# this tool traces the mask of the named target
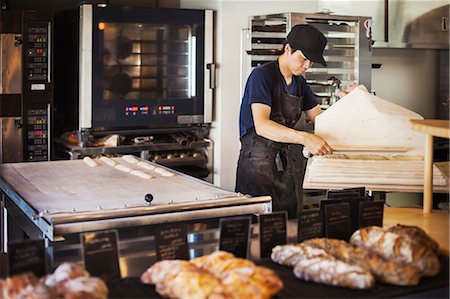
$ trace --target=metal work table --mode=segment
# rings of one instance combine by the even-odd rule
[[[155,227],[161,224],[183,222],[192,224],[191,228],[197,234],[207,231],[203,236],[190,235],[190,238],[203,240],[205,252],[213,250],[217,244],[206,244],[210,235],[208,221],[217,220],[223,217],[258,214],[271,212],[271,200],[269,196],[251,198],[222,189],[206,182],[141,159],[137,159],[154,170],[139,168],[139,164],[126,163],[123,158],[111,158],[118,164],[152,175],[154,177],[145,179],[117,169],[104,163],[99,159],[93,159],[98,163],[98,167],[91,167],[81,160],[0,164],[0,188],[2,195],[3,214],[2,229],[3,234],[2,243],[3,252],[6,252],[8,242],[18,240],[23,232],[32,239],[48,239],[48,249],[54,265],[61,260],[80,259],[79,235],[87,231],[108,230],[119,230],[119,247],[124,252],[123,257],[129,252],[134,258],[145,251],[144,255],[149,256],[148,244],[152,243]],[[145,195],[151,193],[154,200],[149,205],[144,199]],[[163,170],[172,176],[163,176],[156,169]],[[143,252],[137,254],[135,248],[144,248]],[[206,225],[193,225],[204,221]],[[19,232],[10,231],[20,228]],[[217,227],[217,221],[212,225]]]

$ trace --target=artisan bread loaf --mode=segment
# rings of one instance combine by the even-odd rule
[[[426,232],[420,228],[416,226],[410,226],[398,224],[395,226],[393,226],[386,229],[386,231],[398,234],[403,236],[407,236],[411,238],[414,242],[422,243],[423,244],[437,253],[439,248],[438,244],[435,240],[428,236]]]
[[[376,281],[396,285],[406,286],[417,285],[420,279],[420,272],[415,268],[405,263],[388,260],[364,248],[355,246],[342,240],[323,238],[315,238],[304,241],[303,244],[323,250],[335,257],[335,258],[344,262],[356,265],[371,272]]]
[[[244,267],[253,267],[256,265],[247,259],[237,258],[232,254],[224,251],[217,251],[213,253],[191,260],[191,263],[202,269],[206,270],[216,276],[220,276],[224,272],[232,269]]]
[[[257,299],[269,299],[281,289],[283,288],[283,283],[273,271],[267,268],[256,266],[248,266],[246,267],[241,267],[228,270],[221,274],[220,277],[221,281],[227,292],[234,299],[248,298]]]
[[[176,272],[181,271],[187,271],[191,270],[193,271],[197,269],[194,265],[187,261],[183,260],[164,260],[158,262],[154,264],[145,271],[141,276],[141,282],[145,284],[157,284],[163,280],[172,271]]]
[[[54,290],[58,293],[62,294],[64,285],[68,281],[80,277],[86,277],[90,274],[81,266],[77,264],[73,263],[63,263],[58,266],[52,274],[48,275],[44,278],[45,285]]]
[[[421,243],[414,242],[411,238],[387,231],[380,227],[371,226],[358,229],[351,237],[350,242],[355,245],[363,247],[382,256],[387,259],[407,263],[417,268],[423,276],[433,276],[440,272],[440,264],[437,256],[432,249]]]
[[[217,251],[217,252],[194,259],[189,262],[180,260],[169,260],[157,262],[144,272],[141,276],[141,282],[148,284],[155,284],[157,292],[163,296],[171,298],[207,298],[211,299],[230,298],[253,298],[268,299],[283,287],[283,283],[279,278],[272,270],[262,267],[255,266],[254,262],[244,259],[235,257],[231,254],[223,251]]]
[[[71,279],[64,283],[63,292],[65,299],[108,299],[108,290],[106,285],[102,279],[95,277],[81,276],[74,279]]]
[[[300,260],[305,259],[316,257],[327,257],[332,258],[325,250],[315,247],[306,245],[304,242],[299,244],[294,244],[278,245],[272,249],[271,259],[276,263],[290,267],[294,267]]]
[[[219,279],[208,272],[199,268],[187,261],[177,260],[164,260],[156,263],[141,275],[141,282],[148,284],[156,284],[156,291],[163,296],[171,298],[218,298],[231,298],[225,291]]]
[[[373,287],[375,283],[373,276],[369,272],[358,266],[352,265],[338,260],[319,257],[301,260],[294,268],[294,275],[298,278],[309,281],[330,285],[358,289],[367,289]]]
[[[32,286],[36,285],[39,281],[37,277],[31,272],[27,272],[25,273],[16,275],[9,277],[4,280],[2,280],[0,285],[1,289],[0,298],[17,298],[23,289],[30,285]]]

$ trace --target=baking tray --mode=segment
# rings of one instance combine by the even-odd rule
[[[401,297],[416,298],[420,297],[439,298],[449,298],[449,257],[440,255],[441,271],[436,277],[422,278],[418,286],[403,287],[377,283],[372,289],[366,290],[355,290],[318,284],[297,279],[290,268],[276,264],[269,259],[258,261],[257,264],[272,269],[277,273],[284,283],[284,288],[276,295],[272,298],[397,298]],[[107,283],[109,290],[109,298],[162,298],[155,290],[154,286],[145,285],[139,282],[139,278],[126,278],[121,280],[111,281]]]

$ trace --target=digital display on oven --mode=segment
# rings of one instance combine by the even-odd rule
[[[155,106],[151,107],[147,106],[126,106],[125,109],[125,116],[147,115],[152,114],[150,115],[165,114],[174,114],[175,112],[175,106],[173,105],[164,105],[162,106]]]

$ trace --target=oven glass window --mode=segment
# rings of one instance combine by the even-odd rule
[[[103,31],[104,44],[103,51],[103,92],[102,97],[103,101],[128,100],[175,99],[189,99],[195,97],[196,87],[196,68],[196,48],[195,25],[173,24],[149,24],[100,22],[99,29]]]

